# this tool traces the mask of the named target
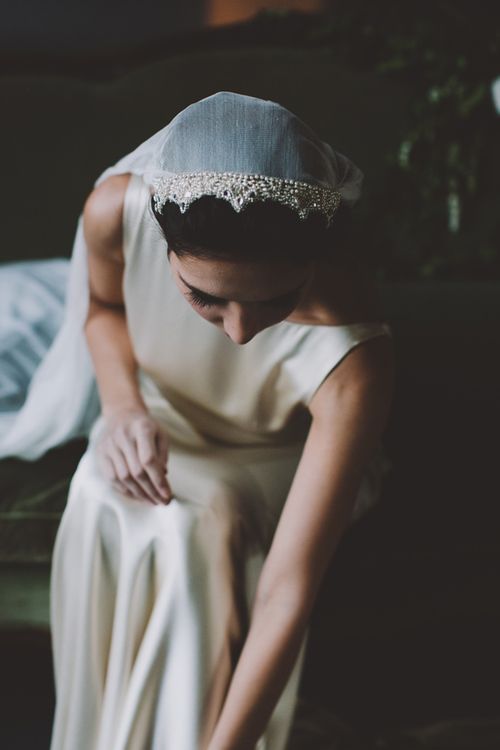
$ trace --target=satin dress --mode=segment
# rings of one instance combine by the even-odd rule
[[[75,471],[53,549],[50,590],[50,611],[56,698],[51,750],[202,750],[213,730],[247,633],[258,579],[300,458],[310,422],[307,404],[325,377],[353,347],[374,336],[392,335],[386,322],[338,326],[312,326],[283,321],[258,333],[251,341],[240,347],[192,309],[176,286],[169,267],[165,241],[149,209],[149,188],[139,175],[132,175],[125,197],[123,221],[124,295],[128,328],[138,366],[140,388],[148,408],[169,434],[168,478],[174,498],[168,505],[156,505],[120,494],[101,474],[96,463],[96,443],[104,425],[101,414],[92,426],[88,446]],[[307,630],[296,662],[256,750],[284,750],[289,737],[308,635]],[[378,498],[382,478],[389,465],[381,444],[365,471],[351,521],[360,517]]]

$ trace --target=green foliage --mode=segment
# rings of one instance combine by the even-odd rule
[[[336,0],[333,11],[307,30],[308,43],[329,48],[338,62],[355,70],[376,72],[403,82],[412,91],[411,120],[414,125],[385,157],[386,170],[380,181],[380,191],[361,210],[360,246],[367,249],[367,260],[376,258],[376,273],[380,279],[434,278],[463,280],[500,278],[500,212],[498,208],[498,165],[500,118],[493,105],[490,85],[500,74],[500,6],[489,2],[471,3],[467,0],[401,3],[385,0],[369,3],[362,0]]]

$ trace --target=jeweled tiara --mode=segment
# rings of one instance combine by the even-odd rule
[[[183,214],[193,202],[204,195],[212,195],[230,202],[234,210],[239,212],[252,202],[270,199],[291,208],[297,212],[301,219],[305,219],[311,211],[319,211],[326,217],[328,226],[341,201],[341,194],[332,188],[289,179],[256,174],[225,172],[199,172],[195,173],[173,173],[153,178],[155,211],[161,213],[166,201],[174,201],[178,206]]]

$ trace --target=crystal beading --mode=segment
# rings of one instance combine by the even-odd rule
[[[225,172],[199,172],[195,173],[173,173],[153,178],[155,211],[161,213],[166,201],[174,201],[179,207],[183,214],[193,202],[204,195],[212,195],[230,202],[234,210],[239,212],[251,203],[269,199],[291,208],[297,212],[301,219],[305,219],[311,211],[319,211],[326,217],[328,226],[341,201],[341,194],[332,188],[289,179],[256,174]]]

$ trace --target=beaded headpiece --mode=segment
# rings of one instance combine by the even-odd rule
[[[325,142],[302,120],[279,103],[233,92],[221,91],[191,104],[176,115],[165,128],[151,138],[148,146],[149,162],[141,174],[152,190],[155,211],[162,214],[166,202],[175,202],[183,214],[195,200],[209,194],[227,201],[237,213],[253,202],[272,201],[291,208],[303,220],[315,211],[324,217],[327,227],[341,204],[351,206],[360,198],[363,173],[352,161]]]
[[[263,175],[232,172],[193,172],[165,174],[152,180],[155,191],[153,195],[156,212],[161,213],[167,201],[175,202],[183,214],[192,203],[202,196],[211,195],[228,201],[237,213],[250,204],[257,201],[272,200],[295,210],[301,219],[306,219],[312,210],[324,214],[328,226],[341,201],[341,193],[333,188],[290,179]]]

